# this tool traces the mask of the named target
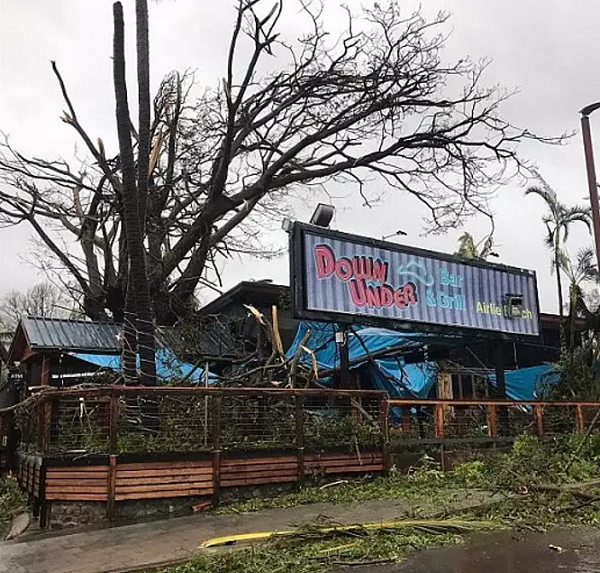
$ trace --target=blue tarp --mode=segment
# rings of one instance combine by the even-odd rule
[[[530,401],[538,398],[538,391],[543,385],[555,383],[559,380],[559,373],[553,370],[553,365],[542,365],[505,372],[505,379],[506,393],[509,398],[516,400]],[[496,375],[490,375],[489,378],[492,384],[496,385]]]
[[[401,353],[432,344],[458,345],[467,343],[463,338],[422,333],[404,332],[377,328],[353,326],[355,333],[348,331],[349,355],[352,369],[368,367],[373,386],[388,392],[392,397],[427,397],[436,380],[436,363],[404,364]],[[302,322],[299,326],[295,339],[287,354],[292,357],[309,329],[312,334],[306,346],[314,352],[319,370],[325,370],[339,367],[339,348],[335,341],[335,334],[339,327],[335,323]],[[553,365],[542,365],[511,371],[505,371],[506,394],[511,399],[527,401],[536,399],[538,390],[545,384],[558,382],[559,374],[553,370]],[[367,356],[389,348],[397,348],[399,356],[392,358],[377,358],[373,361]],[[311,358],[307,353],[302,353],[301,362],[310,368]],[[491,374],[488,379],[495,385],[495,375]],[[332,380],[328,378],[319,381],[327,385]]]
[[[401,356],[393,358],[377,358],[373,361],[369,359],[369,355],[395,347],[400,355],[403,351],[415,350],[435,341],[440,344],[441,340],[438,335],[402,332],[378,328],[354,326],[348,333],[349,358],[353,369],[367,366],[371,372],[371,378],[375,387],[386,391],[393,397],[426,397],[436,380],[436,369],[434,363],[405,364]],[[313,334],[305,345],[314,352],[319,371],[339,367],[339,349],[334,336],[339,327],[333,323],[302,322],[299,326],[295,339],[287,354],[288,358],[293,356],[308,330]],[[301,356],[301,362],[310,368],[311,360],[309,354],[304,352]],[[444,337],[444,343],[450,343],[454,340],[450,337]],[[331,379],[319,380],[325,384],[331,383]]]
[[[194,366],[188,363],[180,361],[173,352],[165,348],[161,348],[156,350],[156,365],[158,378],[165,380],[169,380],[173,378],[183,378],[193,370]],[[102,368],[106,368],[116,370],[120,370],[120,356],[109,354],[92,354],[70,353],[71,356]],[[204,372],[202,368],[197,368],[189,377],[190,383],[204,384]],[[214,383],[216,379],[215,374],[209,373],[209,384]],[[139,354],[136,359],[139,368]]]

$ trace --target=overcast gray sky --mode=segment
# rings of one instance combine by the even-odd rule
[[[503,115],[515,123],[540,133],[553,135],[579,129],[578,109],[600,98],[600,76],[596,73],[600,55],[597,32],[600,27],[600,4],[592,0],[425,0],[425,13],[451,10],[453,32],[448,42],[446,57],[492,58],[486,80],[510,88],[519,87],[521,92],[503,107]],[[32,155],[53,157],[73,153],[74,135],[59,119],[63,105],[48,61],[56,60],[69,86],[79,117],[90,133],[107,141],[114,140],[114,109],[111,79],[112,2],[108,0],[0,0],[0,129],[9,133],[15,146]],[[232,0],[165,0],[151,5],[152,76],[154,85],[171,69],[196,69],[196,80],[205,85],[214,85],[223,75],[223,63],[232,22]],[[542,310],[556,312],[555,288],[543,242],[542,201],[533,197],[523,198],[523,189],[516,184],[499,190],[491,206],[496,214],[496,242],[503,263],[538,270]],[[334,228],[379,237],[400,228],[408,232],[406,243],[443,251],[453,251],[460,231],[437,237],[423,237],[420,207],[397,194],[386,195],[383,203],[367,210],[348,190],[334,192],[349,196],[340,200]],[[580,202],[587,192],[581,137],[579,133],[564,147],[549,147],[538,144],[524,145],[520,153],[533,161],[566,203]],[[30,249],[28,228],[0,229],[0,295],[12,289],[23,289],[41,279],[39,272],[21,260]],[[271,278],[278,282],[287,282],[287,259],[273,261],[230,261],[225,272],[226,287],[241,280]],[[571,252],[592,243],[586,231],[578,230],[568,242]],[[464,227],[478,237],[487,231],[486,220],[472,220]],[[130,35],[133,30],[132,0],[124,0]],[[271,240],[284,244],[286,237],[282,230],[273,228]],[[309,217],[310,204],[297,207],[297,218]],[[600,113],[592,121],[600,147]],[[287,33],[294,33],[294,18],[286,20]],[[348,5],[360,4],[359,0],[344,0]],[[413,1],[402,1],[401,5],[412,6]],[[134,55],[130,41],[130,62]]]

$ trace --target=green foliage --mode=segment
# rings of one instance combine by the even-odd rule
[[[290,541],[276,541],[249,549],[230,552],[225,554],[200,556],[185,564],[161,570],[157,573],[319,573],[329,570],[333,564],[338,566],[377,562],[397,562],[412,552],[434,546],[440,546],[458,542],[462,538],[450,527],[446,530],[440,528],[429,531],[411,529],[373,533],[354,537],[350,542],[334,538],[317,541],[304,539],[301,535],[297,539]]]
[[[27,504],[25,495],[20,490],[16,481],[6,478],[0,478],[0,523],[10,520],[16,515],[25,509]]]
[[[517,438],[514,443],[512,449],[509,453],[495,459],[491,463],[489,474],[497,486],[514,490],[534,484],[546,482],[556,469],[552,467],[547,446],[534,437],[525,435]]]
[[[457,464],[453,470],[452,477],[457,481],[470,488],[481,488],[486,486],[489,482],[488,477],[486,474],[486,466],[483,460],[473,460]]]
[[[319,449],[323,448],[348,445],[362,448],[378,446],[381,438],[380,427],[376,424],[370,423],[363,420],[358,421],[350,416],[314,416],[307,416],[304,427],[306,445]]]
[[[493,238],[491,234],[475,244],[474,236],[467,232],[465,232],[458,238],[458,249],[455,254],[464,258],[474,260],[484,260],[493,255],[492,251],[493,247]]]
[[[448,475],[441,470],[441,465],[428,455],[425,453],[414,467],[409,470],[407,478],[409,483],[419,486],[429,487],[438,484],[446,483],[448,480]]]
[[[595,350],[589,347],[596,342],[589,341],[582,345],[569,349],[566,345],[562,348],[560,358],[553,370],[561,376],[556,384],[543,384],[541,396],[546,400],[569,400],[592,401],[600,400],[600,381],[597,374],[595,364],[597,358]]]
[[[542,484],[571,483],[597,478],[600,473],[600,434],[594,433],[586,439],[583,435],[573,435],[549,441],[544,441],[532,436],[521,436],[515,440],[512,450],[507,454],[491,459],[488,463],[484,472],[488,481],[494,488],[512,491],[523,491]]]

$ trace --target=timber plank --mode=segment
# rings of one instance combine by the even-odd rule
[[[273,483],[284,483],[293,482],[297,481],[297,476],[278,476],[280,477],[258,478],[239,479],[229,480],[222,480],[221,485],[223,487],[233,487],[249,485],[257,485]]]
[[[354,453],[350,454],[344,455],[332,455],[306,454],[306,461],[325,461],[330,462],[354,460],[358,460],[360,458]],[[361,452],[360,459],[364,460],[373,459],[382,460],[383,456],[380,454],[366,453],[362,454]]]
[[[108,464],[106,465],[82,466],[71,465],[73,466],[56,466],[47,468],[47,472],[53,472],[57,471],[66,473],[67,472],[80,472],[84,473],[93,472],[103,471],[108,472]]]
[[[102,480],[106,481],[108,475],[108,471],[106,470],[102,472],[88,472],[84,473],[76,472],[65,472],[47,471],[47,479],[59,480],[78,480],[83,479],[98,480]]]
[[[331,467],[331,468],[347,466],[366,466],[370,465],[383,464],[382,460],[363,459],[360,461],[355,458],[343,461],[339,460],[333,461],[316,461],[306,462],[306,467],[316,466],[323,467]]]
[[[224,467],[230,465],[253,465],[281,463],[288,463],[297,461],[296,456],[287,456],[275,457],[271,456],[269,457],[243,458],[230,458],[224,457],[222,461],[222,466]]]
[[[194,489],[204,489],[212,487],[212,482],[207,481],[203,482],[197,482],[173,484],[154,484],[130,486],[122,486],[117,483],[116,490],[117,493],[130,493],[152,491],[176,491]]]
[[[283,463],[263,464],[256,464],[252,463],[244,464],[223,464],[222,467],[223,471],[250,471],[267,470],[280,468],[284,469],[291,468],[297,468],[298,463],[296,459],[291,461]]]
[[[46,492],[46,499],[49,501],[106,501],[106,491],[102,494],[96,493],[51,493]]]
[[[297,469],[294,469],[282,471],[282,470],[261,471],[251,472],[222,472],[222,480],[240,479],[265,477],[266,478],[281,476],[297,476]]]
[[[117,470],[156,470],[176,468],[183,468],[187,469],[212,467],[212,460],[199,460],[201,461],[161,462],[145,462],[117,464]]]
[[[106,484],[102,485],[92,486],[47,486],[46,493],[56,494],[59,493],[67,493],[96,494],[106,494]]]
[[[322,463],[314,463],[307,464],[307,467],[323,468],[327,468],[334,469],[342,467],[356,467],[358,468],[363,467],[367,467],[377,465],[383,465],[383,461],[373,461],[375,462],[366,461],[362,463],[357,463],[359,462],[352,460],[354,461],[349,461],[345,464],[339,463],[334,464]]]
[[[192,482],[212,481],[212,475],[209,474],[205,476],[188,475],[155,477],[135,478],[122,478],[117,475],[117,487],[132,485],[164,484],[175,483],[187,483]]]
[[[96,485],[101,486],[106,486],[106,476],[102,479],[80,479],[76,480],[55,478],[50,478],[46,480],[46,487],[69,486],[94,486]]]
[[[161,491],[152,491],[136,493],[117,493],[114,500],[119,501],[141,499],[165,499],[173,497],[203,496],[207,496],[213,493],[212,484],[209,488],[193,489],[167,492]]]
[[[174,469],[148,470],[135,471],[129,470],[122,471],[119,466],[117,466],[117,478],[138,478],[142,479],[146,477],[173,476],[189,475],[202,476],[212,476],[212,467],[204,468],[194,468],[186,469],[178,468]]]

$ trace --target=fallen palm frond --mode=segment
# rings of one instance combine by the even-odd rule
[[[298,529],[290,530],[258,532],[216,537],[203,542],[199,547],[203,549],[239,543],[247,543],[280,539],[301,539],[305,540],[324,539],[339,536],[365,536],[372,532],[381,533],[392,533],[402,529],[407,529],[430,534],[444,534],[453,533],[458,534],[497,528],[497,524],[491,521],[473,521],[452,519],[444,520],[403,520],[332,526],[322,526],[310,524]]]

